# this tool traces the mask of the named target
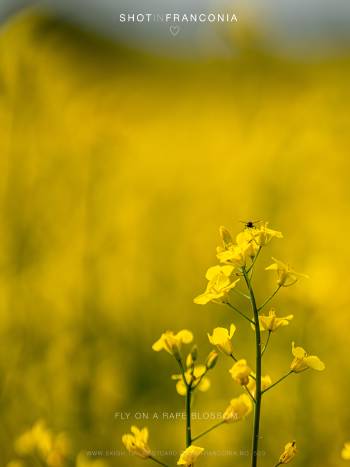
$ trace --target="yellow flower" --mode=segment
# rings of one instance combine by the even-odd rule
[[[245,359],[240,359],[235,363],[229,371],[230,372],[233,379],[238,383],[243,386],[246,386],[249,382],[249,376],[252,372],[251,368],[247,365],[247,363]]]
[[[295,456],[297,452],[296,446],[296,442],[294,441],[292,442],[290,442],[285,445],[284,451],[281,455],[279,459],[279,464],[286,464],[290,462]]]
[[[263,315],[262,314],[259,318],[260,326],[260,331],[268,331],[273,332],[277,330],[278,328],[282,327],[287,326],[292,319],[293,319],[293,315],[289,315],[285,317],[277,317],[274,309],[272,308],[269,312],[269,316]]]
[[[324,363],[316,356],[308,356],[307,352],[301,347],[296,347],[293,341],[292,344],[292,353],[294,357],[290,367],[293,372],[300,372],[309,368],[319,371],[324,371],[325,367]]]
[[[341,457],[345,460],[350,460],[350,442],[346,442],[343,449],[342,449],[341,453]]]
[[[187,330],[182,330],[175,334],[171,331],[167,331],[161,335],[161,336],[152,346],[153,351],[157,351],[165,350],[172,355],[178,355],[180,351],[182,344],[187,344],[191,343],[193,339],[193,333]]]
[[[234,288],[239,280],[239,279],[232,282],[231,281],[230,277],[233,271],[233,266],[226,265],[224,266],[216,266],[209,268],[206,274],[206,277],[209,281],[205,292],[194,299],[194,303],[203,305],[208,303],[211,301],[217,301],[221,302],[225,298],[232,288]]]
[[[151,451],[148,445],[148,440],[149,434],[147,428],[139,429],[135,426],[132,426],[131,429],[132,434],[124,434],[122,437],[122,441],[125,447],[130,453],[139,457],[145,459],[149,458],[151,454]]]
[[[203,448],[195,446],[196,445],[191,445],[182,453],[177,463],[177,465],[188,467],[193,467],[197,459],[202,453],[204,450]]]
[[[269,387],[272,383],[271,377],[268,375],[266,375],[261,377],[261,390],[263,391]],[[249,378],[249,382],[247,386],[247,388],[251,394],[255,397],[256,389],[256,381],[251,375]],[[255,378],[255,374],[253,374],[254,376]]]
[[[233,351],[233,348],[231,340],[236,329],[235,325],[231,323],[230,329],[222,328],[223,327],[218,327],[214,329],[212,335],[208,334],[208,336],[210,343],[216,346],[219,350],[228,355],[231,355]]]
[[[208,369],[205,365],[197,365],[192,368],[188,368],[185,372],[185,378],[188,385],[191,385],[192,388],[197,388],[202,392],[206,392],[210,387],[210,382],[209,378],[205,376]],[[180,396],[186,396],[187,389],[185,384],[183,380],[182,374],[177,374],[170,377],[174,380],[177,381],[176,386],[176,390]]]
[[[53,444],[53,437],[51,431],[48,430],[44,421],[39,420],[27,431],[17,438],[15,442],[15,449],[17,453],[24,456],[31,454],[36,451],[44,458],[46,458],[50,452]]]
[[[274,262],[269,266],[264,269],[268,270],[272,270],[277,272],[277,285],[287,287],[296,283],[299,277],[309,278],[309,276],[299,273],[295,271],[288,265],[279,260],[272,258]]]
[[[264,246],[268,244],[273,238],[283,238],[283,236],[281,232],[270,229],[266,226],[269,224],[265,222],[257,228],[251,230],[254,230],[254,238],[256,242],[259,246]]]
[[[235,422],[241,420],[249,414],[252,410],[253,405],[251,400],[249,396],[245,394],[243,394],[238,397],[231,400],[229,405],[225,411],[223,415],[223,420],[227,423],[231,422]]]

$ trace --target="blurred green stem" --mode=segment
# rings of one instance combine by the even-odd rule
[[[192,444],[191,429],[191,399],[192,389],[191,385],[187,384],[186,389],[186,447],[188,447]]]

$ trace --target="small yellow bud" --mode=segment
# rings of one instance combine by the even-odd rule
[[[208,356],[206,362],[206,366],[209,371],[215,367],[218,360],[219,355],[218,352],[214,351],[211,351]]]
[[[294,441],[292,442],[290,442],[285,445],[284,451],[281,455],[279,459],[279,464],[286,464],[290,462],[295,456],[297,452],[296,446],[296,442]]]

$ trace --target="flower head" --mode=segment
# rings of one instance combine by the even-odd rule
[[[230,372],[233,379],[239,384],[243,386],[246,386],[249,382],[249,376],[252,372],[251,368],[247,365],[247,363],[245,359],[240,359],[235,363],[229,371]]]
[[[209,353],[209,354],[206,361],[206,366],[208,370],[213,369],[215,366],[217,362],[219,355],[217,351],[214,350]]]
[[[148,445],[148,440],[149,434],[147,428],[138,429],[136,426],[131,426],[131,434],[124,434],[122,437],[122,441],[125,447],[130,453],[139,457],[145,459],[149,458],[151,454],[151,451]]]
[[[279,286],[288,287],[296,283],[299,277],[309,278],[306,274],[299,273],[294,270],[288,265],[279,260],[272,258],[274,262],[269,266],[264,269],[268,270],[272,270],[277,272],[277,283]]]
[[[253,405],[251,400],[248,395],[243,394],[238,397],[231,400],[229,405],[225,411],[223,415],[223,419],[226,423],[235,422],[241,420],[249,414],[252,410]]]
[[[260,246],[264,246],[268,244],[273,238],[279,238],[279,239],[283,238],[283,234],[281,232],[270,229],[267,227],[268,223],[264,222],[258,227],[254,229],[254,236],[256,243]]]
[[[231,323],[229,331],[227,328],[218,327],[214,329],[212,335],[208,334],[208,338],[211,344],[215,345],[220,351],[228,355],[231,355],[233,351],[233,348],[231,340],[236,329],[235,325]]]
[[[227,265],[222,266],[216,266],[209,268],[206,274],[206,277],[208,281],[207,287],[205,292],[194,299],[194,303],[203,305],[208,303],[211,301],[216,301],[221,302],[225,298],[232,288],[234,288],[239,280],[239,279],[232,282],[231,281],[230,277],[233,271],[233,266]]]
[[[175,334],[171,331],[167,331],[161,335],[161,337],[152,345],[152,349],[157,352],[163,350],[167,351],[170,354],[175,356],[179,354],[182,344],[187,344],[191,343],[193,339],[193,333],[187,330],[182,330]]]
[[[289,315],[285,317],[277,317],[274,309],[272,308],[269,312],[268,316],[264,315],[260,315],[259,319],[260,327],[260,331],[268,331],[273,332],[277,330],[278,328],[282,327],[287,326],[292,319],[293,319],[293,315]]]
[[[195,365],[194,368],[188,368],[185,372],[185,378],[187,385],[191,385],[192,389],[197,388],[202,392],[206,392],[210,387],[210,382],[209,378],[204,375],[208,372],[208,368],[204,365]],[[183,378],[182,374],[174,374],[171,378],[176,381],[176,390],[180,396],[185,396],[187,392],[187,388]]]
[[[294,441],[286,444],[284,450],[279,459],[279,464],[286,464],[290,462],[295,456],[297,452],[296,446],[296,442]]]
[[[350,460],[350,442],[346,442],[344,445],[343,450],[342,448],[341,455],[342,459],[346,460]]]
[[[297,373],[305,370],[309,368],[319,371],[324,371],[325,367],[324,363],[316,356],[310,355],[310,357],[303,348],[298,346],[296,348],[294,342],[292,342],[292,353],[294,357],[290,367],[293,372]]]
[[[183,451],[177,463],[177,465],[188,467],[192,467],[195,463],[198,458],[202,453],[204,450],[204,448],[198,447],[194,445],[190,445],[184,452]]]

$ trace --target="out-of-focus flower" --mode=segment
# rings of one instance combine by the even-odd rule
[[[34,454],[38,454],[46,463],[50,467],[60,467],[64,465],[65,459],[69,453],[70,449],[70,443],[65,433],[61,433],[54,435],[47,427],[44,421],[40,420],[34,424],[32,428],[28,430],[20,436],[19,436],[15,442],[15,449],[18,454],[24,456]]]
[[[195,365],[194,368],[188,368],[185,372],[185,379],[188,385],[192,385],[192,388],[197,388],[202,392],[206,392],[210,387],[210,382],[209,378],[205,376],[208,369],[205,365]],[[182,374],[177,374],[170,377],[177,382],[176,389],[179,395],[184,396],[186,395],[187,390]]]
[[[217,362],[219,356],[218,352],[217,352],[213,350],[209,354],[206,361],[206,366],[208,370],[213,369],[215,366]]]
[[[269,387],[272,383],[271,377],[268,375],[266,375],[261,377],[261,390],[263,391]],[[247,388],[251,394],[255,397],[256,391],[256,379],[251,376],[249,378],[249,382],[247,386]],[[255,377],[254,373],[253,376]]]
[[[241,420],[245,417],[251,412],[253,407],[252,402],[250,398],[247,394],[243,394],[238,397],[231,400],[229,405],[225,411],[223,415],[223,419],[226,423],[235,422]]]
[[[224,249],[226,249],[230,248],[233,244],[233,239],[229,231],[225,227],[221,226],[220,226],[219,230],[220,234],[223,244]]]
[[[293,372],[297,373],[305,370],[309,368],[319,371],[324,371],[325,367],[324,363],[316,356],[310,355],[310,357],[303,348],[298,346],[296,348],[294,342],[292,342],[292,353],[294,357],[290,367]]]
[[[205,292],[194,299],[194,303],[204,305],[212,301],[216,301],[220,302],[227,296],[231,289],[235,287],[239,279],[232,282],[231,281],[230,277],[233,271],[233,266],[227,265],[222,266],[213,266],[207,270],[206,277],[209,281]]]
[[[269,312],[268,316],[264,315],[260,315],[259,318],[260,327],[260,331],[268,331],[273,332],[277,330],[278,328],[282,327],[287,326],[292,319],[293,319],[293,315],[289,315],[284,317],[277,317],[274,309],[272,308]]]
[[[243,386],[246,386],[249,382],[249,376],[252,372],[251,368],[247,365],[247,361],[244,359],[240,359],[235,363],[229,371],[230,372],[233,379],[239,384]]]
[[[52,447],[53,441],[53,436],[50,430],[46,426],[45,421],[39,420],[28,430],[18,437],[15,443],[15,449],[18,454],[25,456],[31,454],[36,451],[44,458],[48,455]]]
[[[296,442],[294,441],[286,444],[284,450],[279,459],[279,464],[287,464],[292,461],[295,456],[297,452],[296,446]]]
[[[171,331],[167,331],[161,335],[161,337],[152,345],[152,349],[157,352],[163,350],[167,351],[170,355],[178,355],[181,349],[182,344],[187,344],[191,343],[193,339],[193,333],[187,330],[182,330],[175,334]]]
[[[342,448],[341,455],[342,459],[346,460],[350,460],[350,442],[346,442],[344,445],[343,450]]]
[[[148,445],[148,441],[149,433],[147,428],[138,429],[136,426],[131,426],[131,434],[124,434],[122,437],[122,441],[125,447],[130,453],[139,457],[145,459],[149,458],[151,454],[151,451]]]
[[[211,336],[208,332],[208,337],[211,344],[215,345],[220,351],[228,355],[231,355],[233,351],[233,346],[231,340],[236,329],[235,325],[231,323],[229,331],[227,328],[218,327],[214,329]]]
[[[272,258],[274,262],[269,266],[264,269],[268,270],[277,271],[277,283],[279,286],[288,287],[296,283],[299,277],[306,278],[310,277],[304,274],[299,273],[294,270],[288,265],[279,260]]]
[[[204,450],[204,448],[198,447],[194,445],[190,445],[184,452],[183,451],[177,463],[177,465],[188,467],[192,467],[195,463]]]

